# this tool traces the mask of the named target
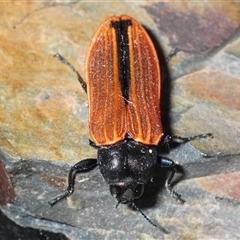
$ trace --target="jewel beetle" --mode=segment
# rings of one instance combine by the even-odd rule
[[[171,168],[171,172],[166,181],[166,188],[174,198],[184,202],[181,198],[171,187],[171,181],[177,169],[175,162],[169,158],[158,156],[158,147],[171,142],[184,143],[196,139],[212,136],[208,133],[186,138],[175,136],[164,136],[161,120],[160,102],[161,82],[161,75],[158,57],[153,44],[148,34],[141,24],[129,16],[123,15],[119,17],[113,16],[104,21],[93,37],[86,59],[86,83],[71,64],[58,54],[58,59],[69,66],[77,74],[79,82],[87,93],[89,104],[89,127],[91,139],[89,144],[98,150],[97,159],[88,159],[80,161],[71,168],[68,179],[68,187],[65,193],[48,202],[52,206],[73,193],[74,189],[74,180],[76,173],[90,170],[98,166],[103,177],[110,188],[111,195],[117,199],[118,203],[126,204],[131,203],[151,224],[156,225],[135,205],[134,200],[142,196],[145,184],[149,181],[156,166]]]

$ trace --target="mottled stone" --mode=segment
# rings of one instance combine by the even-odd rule
[[[201,2],[175,2],[159,3],[146,1],[136,2],[44,2],[1,2],[0,27],[1,32],[0,43],[1,62],[0,69],[0,152],[6,171],[12,182],[16,196],[14,203],[1,206],[1,211],[19,225],[64,234],[70,239],[236,239],[240,237],[239,225],[240,212],[238,188],[239,190],[240,153],[239,149],[240,137],[240,115],[239,98],[240,70],[239,5],[236,1],[218,2],[209,1]],[[161,62],[164,82],[162,92],[162,118],[165,132],[186,136],[207,132],[213,133],[214,137],[176,147],[167,156],[178,162],[183,166],[182,180],[175,187],[187,202],[183,205],[178,204],[165,192],[164,185],[167,173],[163,171],[157,172],[152,181],[146,187],[145,194],[136,203],[151,220],[158,224],[159,228],[154,228],[136,211],[122,204],[115,210],[116,202],[110,195],[108,187],[97,169],[78,175],[74,194],[66,200],[51,208],[47,202],[66,189],[68,171],[71,165],[82,159],[96,157],[96,150],[89,146],[87,97],[71,70],[52,56],[58,52],[71,62],[84,78],[85,57],[93,35],[103,20],[112,15],[128,14],[143,24],[154,40]],[[182,50],[166,65],[163,57],[175,47]],[[201,152],[208,154],[208,158],[202,157]]]
[[[194,2],[190,3],[185,1],[184,2],[160,3],[154,3],[145,7],[148,13],[153,16],[153,18],[160,32],[162,32],[168,36],[171,46],[187,52],[201,52],[218,46],[230,37],[239,27],[239,14],[240,12],[237,3],[233,2],[226,2],[221,4],[214,2],[208,4],[199,4],[199,2]],[[227,7],[228,11],[225,11]]]
[[[173,91],[177,92],[176,97],[173,97],[173,106],[177,105],[182,106],[177,113],[183,115],[182,116],[173,128],[182,136],[186,132],[191,135],[197,132],[212,132],[214,135],[214,139],[212,143],[206,143],[209,145],[202,148],[197,148],[203,151],[213,152],[217,153],[220,152],[223,154],[235,154],[239,153],[240,135],[240,108],[239,104],[240,94],[239,88],[237,87],[240,83],[240,78],[234,78],[222,72],[202,70],[186,76],[174,82]],[[197,141],[193,143],[200,144]],[[223,131],[223,129],[227,129],[227,131]]]
[[[199,179],[199,183],[203,186],[205,190],[209,191],[220,198],[230,199],[238,201],[240,200],[240,191],[239,193],[240,185],[240,172],[234,172],[236,173],[220,174],[211,176]]]

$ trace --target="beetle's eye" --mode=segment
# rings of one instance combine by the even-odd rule
[[[136,199],[142,196],[142,195],[144,191],[144,184],[138,184],[135,190],[134,194],[134,198]]]
[[[121,187],[117,186],[110,186],[110,192],[112,196],[116,198],[121,195],[122,190]]]

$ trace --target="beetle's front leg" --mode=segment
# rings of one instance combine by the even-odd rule
[[[177,171],[177,164],[172,160],[168,158],[164,157],[159,157],[158,160],[158,165],[162,167],[172,168],[171,172],[166,181],[165,186],[167,190],[173,198],[174,198],[182,203],[186,202],[182,199],[180,194],[179,194],[175,191],[173,189],[171,185],[171,182],[174,176]]]
[[[67,189],[65,193],[53,199],[48,202],[52,207],[60,201],[72,194],[74,190],[74,185],[75,177],[77,173],[83,172],[91,170],[97,166],[97,160],[95,159],[87,159],[79,162],[73,166],[71,168],[69,172],[68,181],[68,185]]]

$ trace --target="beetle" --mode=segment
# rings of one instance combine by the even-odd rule
[[[164,136],[161,120],[160,109],[161,75],[158,57],[152,41],[143,26],[127,14],[119,17],[113,16],[104,21],[95,34],[89,49],[86,60],[86,83],[72,65],[60,55],[56,55],[60,61],[66,64],[77,74],[79,82],[88,95],[89,107],[89,127],[91,139],[89,144],[98,150],[97,159],[86,159],[79,162],[70,169],[68,180],[68,187],[65,193],[48,202],[52,206],[73,193],[75,173],[93,169],[98,166],[103,177],[110,188],[111,195],[117,199],[118,203],[126,204],[131,203],[151,224],[156,225],[135,205],[134,200],[142,196],[145,184],[149,181],[156,166],[171,168],[171,173],[166,181],[166,188],[172,196],[181,202],[185,201],[171,188],[171,182],[177,169],[177,164],[169,158],[158,156],[158,148],[171,142],[184,143],[193,140],[210,136],[212,134],[202,134],[187,138],[175,136]]]

